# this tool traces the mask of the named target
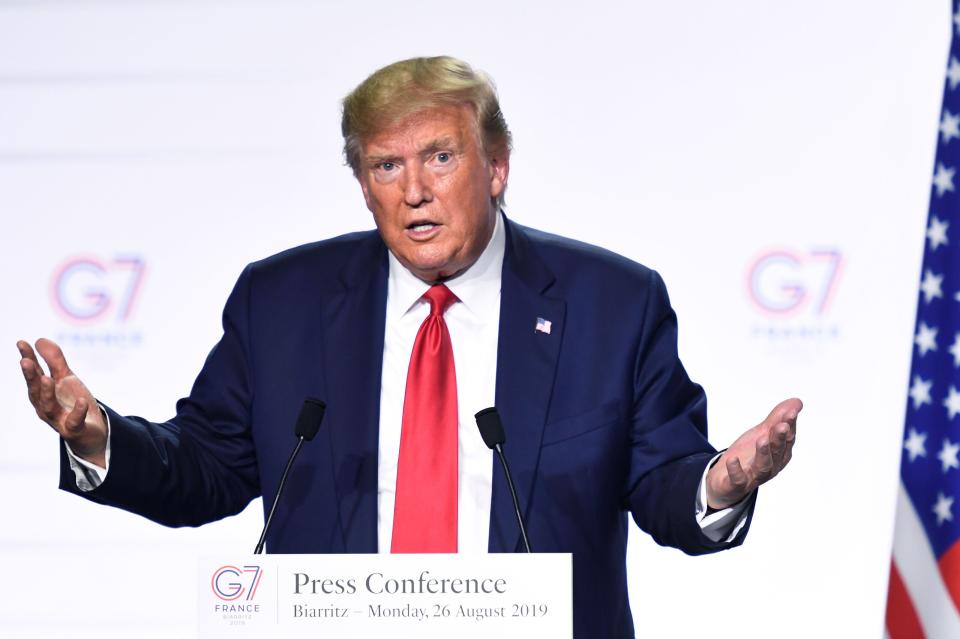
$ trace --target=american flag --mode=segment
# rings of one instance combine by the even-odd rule
[[[960,219],[957,170],[960,166],[960,44],[956,38],[960,25],[959,0],[953,0],[953,31],[932,183],[908,395],[895,529],[886,614],[886,629],[889,639],[924,637],[960,638]]]
[[[550,320],[546,320],[539,317],[536,319],[535,332],[541,332],[549,335],[551,333],[552,323]]]

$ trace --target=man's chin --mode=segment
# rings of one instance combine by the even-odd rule
[[[408,252],[404,255],[394,254],[402,265],[419,279],[432,284],[448,280],[466,271],[478,258],[479,254],[470,259],[465,259],[459,251],[447,252],[437,250],[431,251],[425,251],[419,252]],[[441,248],[435,245],[434,249]]]
[[[444,259],[435,252],[423,251],[427,254],[408,253],[403,255],[394,254],[402,265],[418,278],[426,282],[431,283],[439,281],[445,277],[449,279],[449,274],[452,265],[450,259]]]
[[[432,284],[443,282],[457,276],[466,270],[467,266],[458,266],[448,263],[437,264],[429,263],[421,263],[405,265],[407,269],[419,279],[425,282]]]
[[[417,262],[413,262],[397,257],[400,264],[419,279],[423,281],[431,284],[441,280],[443,269],[443,264],[438,265],[431,263]]]

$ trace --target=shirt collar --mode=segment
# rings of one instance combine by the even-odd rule
[[[505,231],[501,213],[497,213],[494,231],[487,245],[475,263],[458,276],[444,282],[469,311],[476,315],[481,316],[485,314],[485,309],[499,308],[498,301],[501,285],[502,268],[505,252]],[[394,310],[397,316],[404,315],[413,308],[430,286],[418,278],[401,264],[392,252],[388,251],[389,263],[388,290],[388,310]]]

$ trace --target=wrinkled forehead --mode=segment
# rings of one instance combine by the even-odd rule
[[[479,145],[480,140],[476,120],[470,105],[442,105],[427,107],[403,116],[383,126],[364,138],[361,143],[362,152],[366,156],[387,153],[396,153],[402,149],[414,152],[437,146],[455,146],[462,148]]]

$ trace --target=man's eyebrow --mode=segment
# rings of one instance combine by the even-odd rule
[[[441,137],[430,141],[420,149],[420,155],[426,155],[434,153],[441,150],[446,150],[453,149],[457,147],[456,141],[451,137]]]
[[[366,162],[371,165],[376,164],[388,162],[394,163],[398,163],[400,159],[397,155],[384,155],[370,154],[365,157]]]
[[[457,141],[454,137],[448,136],[444,136],[429,141],[420,148],[418,155],[424,156],[432,154],[442,150],[454,150],[459,148]],[[372,153],[365,155],[365,160],[367,164],[372,165],[388,162],[395,163],[399,163],[403,160],[401,156],[393,154],[384,154]]]

